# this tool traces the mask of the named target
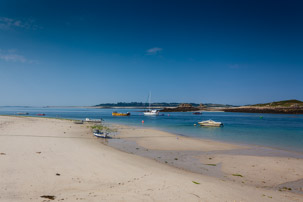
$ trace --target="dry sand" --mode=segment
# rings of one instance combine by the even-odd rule
[[[225,155],[219,154],[217,155],[205,155],[201,156],[201,161],[206,164],[221,165],[221,169],[225,174],[226,177],[235,181],[241,182],[242,183],[265,187],[279,187],[279,185],[289,182],[297,181],[303,179],[303,159],[280,157],[257,156],[243,155]],[[301,186],[298,191],[303,191]],[[281,189],[286,186],[280,186]],[[293,187],[286,187],[289,188],[296,189]]]
[[[216,178],[193,173],[175,168],[149,159],[119,151],[103,144],[100,140],[94,137],[86,125],[74,125],[71,121],[40,118],[24,118],[0,116],[0,201],[53,201],[46,198],[40,198],[44,195],[55,196],[54,201],[174,201],[303,201],[302,195],[291,193],[287,191],[279,191],[266,188],[257,188],[253,186],[228,180],[224,181]],[[232,145],[220,145],[212,147],[205,145],[205,150],[216,149],[228,149]],[[195,148],[203,150],[198,144]],[[162,150],[166,145],[161,145]],[[182,149],[186,146],[179,145]],[[200,183],[196,185],[193,181]],[[170,140],[166,140],[168,145]]]

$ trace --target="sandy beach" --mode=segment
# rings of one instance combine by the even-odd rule
[[[302,187],[303,171],[303,159],[297,154],[292,155],[268,149],[258,154],[258,148],[206,140],[199,140],[183,137],[152,129],[113,125],[119,131],[108,140],[98,139],[92,135],[91,129],[86,124],[80,125],[75,124],[71,121],[43,118],[0,116],[0,201],[135,201],[296,201],[303,201]]]

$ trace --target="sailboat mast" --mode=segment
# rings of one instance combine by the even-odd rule
[[[150,111],[151,103],[151,93],[150,91],[149,100],[149,109]]]

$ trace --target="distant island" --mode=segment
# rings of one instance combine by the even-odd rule
[[[161,102],[159,103],[151,103],[150,107],[154,109],[160,109],[161,112],[181,112],[192,111],[209,110],[221,108],[235,107],[232,105],[217,104],[209,103],[204,103],[206,104],[198,103],[176,103],[178,102],[171,103]],[[93,106],[95,108],[140,108],[144,109],[149,107],[149,103],[137,102],[120,102],[116,103],[109,103],[101,104]]]
[[[137,102],[118,102],[116,103],[107,103],[95,105],[95,107],[106,108],[123,107],[141,108],[145,108],[149,106],[149,103]],[[181,103],[170,103],[163,102],[159,103],[151,103],[151,107],[155,108],[172,107],[176,107]],[[194,106],[198,106],[200,104],[191,103],[190,104]]]
[[[288,100],[266,103],[249,105],[241,106],[236,106],[224,104],[203,103],[180,103],[174,102],[170,103],[162,102],[155,103],[151,103],[151,108],[158,109],[162,112],[177,112],[200,111],[215,111],[234,112],[257,113],[264,113],[287,114],[303,114],[303,102],[298,100],[292,99],[293,100]],[[91,107],[96,108],[138,108],[143,109],[148,108],[149,104],[142,102],[119,102],[115,103],[109,103],[99,104]]]
[[[236,112],[255,113],[266,113],[285,114],[303,114],[303,102],[298,100],[292,99],[293,100],[288,100],[259,104],[251,105],[236,107],[231,107],[223,109],[223,111],[228,112]]]

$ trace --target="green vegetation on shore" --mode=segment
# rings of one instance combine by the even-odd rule
[[[240,107],[228,108],[224,109],[225,112],[236,112],[255,113],[263,113],[282,114],[303,114],[303,102],[298,100],[287,100],[274,102],[261,104],[249,105],[248,105],[244,107]]]
[[[237,174],[232,174],[232,176],[243,177],[241,174],[235,173]]]
[[[96,129],[101,131],[112,132],[117,132],[117,130],[116,129],[112,129],[103,125],[95,125],[91,126],[92,129]]]
[[[277,102],[266,103],[260,104],[250,105],[248,106],[263,107],[286,107],[299,106],[303,106],[303,102],[298,100],[292,99],[292,100],[277,101]]]

